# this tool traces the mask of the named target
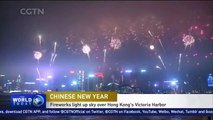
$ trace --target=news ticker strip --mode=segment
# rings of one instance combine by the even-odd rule
[[[0,109],[0,116],[15,116],[22,115],[20,116],[26,115],[24,116],[33,115],[76,115],[74,116],[81,115],[136,115],[145,116],[150,115],[157,116],[161,115],[166,116],[180,115],[179,116],[183,115],[184,116],[213,116],[213,109]]]
[[[77,108],[200,108],[213,108],[213,95],[211,94],[118,94],[114,92],[47,92],[44,94],[12,94],[10,100],[11,106],[9,107],[22,108]]]

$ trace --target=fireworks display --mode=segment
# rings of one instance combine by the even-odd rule
[[[194,37],[190,35],[186,35],[185,37],[184,35],[182,42],[183,40],[185,48],[189,47],[187,46],[192,47],[195,42],[195,41]]]
[[[165,33],[164,27],[161,21],[161,20],[154,16],[145,16],[140,18],[136,21],[126,21],[125,19],[120,22],[121,24],[114,27],[111,26],[110,23],[104,24],[104,23],[97,26],[103,26],[99,28],[96,28],[95,26],[88,28],[91,30],[89,31],[83,30],[79,33],[73,29],[65,39],[65,43],[68,50],[69,50],[73,53],[77,53],[81,51],[80,48],[82,47],[80,47],[82,43],[79,43],[79,41],[89,44],[91,49],[98,49],[98,51],[102,51],[103,49],[112,50],[117,50],[121,48],[123,44],[129,41],[136,41],[140,46],[145,47],[149,47],[150,43],[151,44],[155,45],[160,43],[161,47],[164,47],[161,39],[160,39]]]
[[[35,51],[34,54],[34,58],[39,61],[41,59],[42,55],[42,53],[38,51]]]
[[[85,55],[86,53],[89,59],[90,57],[90,55],[89,54],[91,50],[89,46],[86,44],[82,47],[82,50]]]
[[[79,54],[82,52],[87,55],[90,60],[91,56],[98,60],[103,57],[103,63],[106,63],[106,58],[110,56],[113,52],[123,48],[122,48],[126,43],[135,41],[141,48],[148,48],[153,51],[154,55],[156,55],[166,70],[166,64],[158,53],[167,52],[164,50],[172,51],[168,49],[168,45],[170,48],[169,42],[166,42],[167,38],[164,37],[170,35],[170,30],[175,29],[170,27],[163,22],[163,20],[153,15],[146,15],[137,19],[138,20],[131,21],[131,19],[127,21],[123,20],[119,22],[122,24],[110,25],[110,23],[101,24],[96,26],[100,26],[102,27],[90,26],[89,30],[86,28],[79,31],[75,30],[75,29],[71,31],[67,37],[66,36],[64,41],[66,49],[72,54]],[[196,42],[196,39],[200,40],[200,39],[205,37],[209,36],[209,31],[212,24],[208,24],[204,27],[196,26],[192,26],[188,29],[188,33],[183,35],[181,39],[176,36],[173,36],[172,40],[176,40],[175,45],[183,44],[185,48],[192,48]],[[54,46],[54,50],[51,56],[50,62],[50,66],[54,61],[57,56],[56,52],[57,44],[55,41]],[[175,54],[179,54],[178,67],[179,72],[182,60],[182,54],[177,53]],[[209,58],[207,54],[204,58],[207,59]],[[181,30],[177,35],[183,33]],[[103,50],[103,54],[99,53]],[[106,53],[110,55],[106,57]],[[92,54],[91,51],[95,51]],[[187,63],[187,61],[182,61]],[[168,67],[170,66],[172,65],[168,65]],[[178,53],[178,48],[177,51]],[[197,61],[196,64],[197,66]]]
[[[117,39],[112,37],[111,39],[110,46],[111,47],[114,49],[119,49],[121,47],[121,43],[120,39]]]
[[[154,50],[155,46],[154,48],[154,45],[150,45],[150,50]]]
[[[149,14],[151,15],[142,15],[138,17],[118,19],[117,21],[110,20],[106,18],[102,21],[98,21],[94,24],[82,26],[79,27],[79,29],[72,29],[67,32],[67,36],[64,36],[64,40],[60,42],[62,47],[67,49],[70,54],[79,54],[82,52],[88,56],[88,59],[102,60],[99,58],[103,58],[103,63],[106,63],[106,58],[110,57],[115,51],[119,51],[125,49],[129,49],[127,43],[134,42],[142,48],[148,48],[154,52],[151,54],[146,52],[148,51],[143,51],[143,54],[149,54],[152,56],[157,56],[161,63],[164,69],[166,69],[172,66],[173,63],[168,64],[164,62],[161,56],[162,54],[167,62],[169,56],[168,51],[176,51],[172,53],[179,54],[178,65],[178,71],[180,71],[181,64],[189,63],[193,60],[183,59],[187,61],[182,61],[183,57],[182,54],[189,54],[186,48],[193,48],[195,42],[199,46],[201,42],[207,39],[211,39],[212,35],[211,33],[212,25],[210,22],[211,20],[209,17],[205,22],[193,24],[188,21],[184,22],[181,18],[179,20],[181,24],[185,24],[185,26],[188,26],[188,30],[184,27],[180,29],[173,27],[168,25],[165,18]],[[53,64],[57,56],[56,52],[58,46],[57,42],[54,42],[54,46],[53,53],[51,53],[50,66]],[[204,57],[207,61],[209,59],[209,55],[205,54]],[[43,36],[39,35],[39,42],[41,47],[41,40]],[[194,21],[198,21],[201,19],[200,17],[196,18],[195,16]],[[169,38],[174,44],[174,46],[170,45]],[[175,35],[170,35],[172,31],[176,31]],[[185,47],[185,51],[182,51],[181,47],[182,45]],[[195,62],[196,67],[200,62]],[[161,69],[158,65],[156,69]],[[182,37],[178,37],[181,33]],[[172,50],[171,48],[177,48]],[[208,52],[212,52],[210,49]],[[182,53],[179,52],[181,49]]]

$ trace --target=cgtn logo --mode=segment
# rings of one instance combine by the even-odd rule
[[[45,9],[43,8],[21,8],[20,10],[20,14],[25,15],[34,15],[32,16],[39,15],[45,15]]]
[[[11,107],[26,108],[45,108],[46,106],[46,96],[43,94],[13,94],[15,95],[11,95]]]

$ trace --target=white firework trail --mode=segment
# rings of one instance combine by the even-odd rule
[[[178,71],[180,71],[181,60],[182,58],[182,53],[180,53],[179,56],[179,62],[178,67]]]
[[[54,53],[56,53],[57,43],[58,42],[54,42]]]
[[[107,50],[105,48],[104,50],[104,59],[103,61],[105,64],[106,60],[106,54]]]
[[[163,49],[164,50],[165,50],[163,45],[160,38],[159,40],[158,38],[158,40],[160,44]]]
[[[152,38],[153,37],[154,37],[149,29],[148,32]]]
[[[88,52],[87,55],[89,60],[90,60],[90,56]]]
[[[39,45],[41,48],[41,44],[42,36],[41,35],[38,35],[39,41]]]
[[[56,52],[57,48],[57,42],[54,42],[54,49],[52,55],[51,53],[50,63],[50,67],[51,67],[55,60],[57,56]]]
[[[117,28],[118,30],[117,25],[114,29],[114,34],[118,33],[117,32]]]
[[[40,72],[38,68],[36,68],[36,70],[38,74],[39,78],[41,78]]]
[[[50,63],[50,67],[51,67],[53,63],[54,63],[57,56],[57,54],[56,53],[52,53]]]
[[[52,62],[54,63],[57,56],[57,54],[54,54],[53,61]]]
[[[51,67],[54,56],[54,52],[53,54],[52,52],[50,62],[50,67]]]
[[[164,68],[166,69],[166,67],[160,55],[158,55],[158,57],[160,60]]]

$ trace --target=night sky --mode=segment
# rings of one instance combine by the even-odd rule
[[[0,73],[12,76],[19,74],[34,73],[38,62],[34,58],[34,51],[40,51],[44,54],[40,61],[40,67],[48,67],[50,61],[51,53],[53,52],[54,42],[57,42],[57,56],[54,63],[54,68],[61,69],[68,69],[74,67],[84,67],[87,65],[98,66],[103,64],[103,49],[107,49],[106,64],[110,66],[116,65],[125,67],[132,66],[151,68],[155,68],[156,65],[160,66],[161,70],[169,74],[191,74],[200,73],[201,77],[213,72],[213,11],[213,2],[208,1],[180,2],[141,2],[121,1],[117,2],[109,1],[81,1],[79,2],[75,1],[71,2],[65,1],[63,2],[49,1],[43,2],[0,2]],[[42,8],[46,11],[44,15],[23,15],[19,12],[21,8]],[[91,47],[90,60],[88,59],[87,55],[82,52],[82,46],[86,44]],[[116,38],[121,42],[121,46],[115,50],[110,44],[112,38]],[[192,36],[195,41],[189,45],[184,46],[183,38],[187,35]],[[177,70],[179,57],[180,52],[182,54],[180,71]],[[42,34],[42,47],[39,48],[38,34]],[[157,56],[160,55],[166,65],[166,70]],[[149,45],[154,45],[156,49],[150,50]],[[160,44],[159,39],[161,40],[162,44]]]

